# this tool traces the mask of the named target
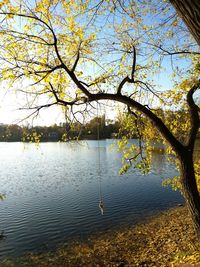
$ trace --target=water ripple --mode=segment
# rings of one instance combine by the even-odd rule
[[[7,238],[0,243],[0,256],[6,256],[13,257],[22,255],[27,252],[38,251],[45,249],[53,249],[59,244],[72,238],[88,236],[96,231],[102,231],[110,229],[124,223],[136,223],[146,216],[156,211],[165,209],[183,201],[179,194],[161,186],[161,177],[166,178],[176,174],[174,167],[167,162],[164,155],[155,156],[155,165],[151,174],[147,176],[140,175],[138,171],[132,170],[123,176],[117,176],[121,165],[120,155],[114,150],[109,150],[110,141],[101,140],[100,145],[100,180],[98,174],[99,170],[98,155],[98,145],[96,141],[88,141],[86,145],[74,145],[58,143],[42,143],[37,151],[34,144],[26,144],[24,150],[24,143],[0,143],[1,152],[0,157],[0,190],[7,195],[6,201],[0,202],[0,231],[4,230]],[[105,211],[102,217],[98,206],[100,197],[100,190],[104,201]]]

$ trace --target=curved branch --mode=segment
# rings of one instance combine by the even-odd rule
[[[127,105],[141,112],[147,117],[148,117],[155,126],[163,136],[170,144],[177,153],[179,155],[182,153],[185,148],[175,137],[160,118],[158,117],[150,110],[143,105],[136,101],[126,96],[118,94],[101,93],[99,94],[91,94],[88,98],[88,102],[100,100],[113,100]]]
[[[47,27],[47,28],[51,33],[54,41],[52,45],[54,45],[55,51],[58,58],[61,63],[65,68],[66,70],[67,68],[67,72],[71,72],[70,71],[64,63],[61,56],[60,55],[57,44],[58,42],[56,35],[52,27],[47,23],[43,20],[39,18],[36,16],[25,14],[10,12],[0,12],[0,15],[10,15],[20,17],[27,18],[28,20],[28,18],[38,21],[42,24]]]
[[[49,82],[50,88],[51,88],[51,92],[52,92],[58,104],[65,106],[69,105],[70,106],[71,106],[77,102],[79,100],[75,99],[69,102],[68,100],[68,102],[59,98],[56,91],[53,86],[51,82]]]
[[[134,78],[135,71],[136,67],[136,50],[134,45],[133,47],[133,61],[132,65],[131,78],[130,78],[127,76],[123,79],[119,85],[117,90],[117,94],[121,94],[121,91],[126,82],[133,83],[135,83]]]
[[[80,53],[78,50],[77,54],[74,64],[71,70],[73,73],[75,70],[77,65],[80,58]]]
[[[13,30],[0,30],[0,34],[1,33],[12,36],[13,37],[21,39],[19,40],[24,40],[38,44],[46,45],[51,46],[55,44],[53,43],[49,43],[43,38],[42,37],[31,34],[21,32]],[[35,41],[38,40],[37,39],[41,41]],[[35,38],[36,40],[34,40]]]
[[[25,14],[10,12],[2,12],[1,10],[0,15],[8,15],[15,16],[19,17],[28,18],[39,21],[40,22],[46,26],[52,33],[52,35],[54,35],[54,31],[53,30],[45,21],[41,19],[36,16]]]
[[[127,75],[121,82],[118,87],[117,91],[117,95],[118,93],[120,96],[121,92],[121,91],[126,82],[130,82],[130,79]]]
[[[163,52],[163,54],[161,55],[166,56],[181,55],[185,54],[194,55],[200,55],[200,52],[196,51],[190,51],[186,50],[178,51],[174,51],[172,52],[168,50],[161,45],[153,44],[154,43],[145,42],[146,44],[151,46],[157,48]]]
[[[19,108],[19,110],[33,110],[33,112],[32,112],[27,116],[21,120],[17,122],[20,123],[32,117],[34,116],[32,115],[36,115],[33,117],[37,117],[41,109],[46,108],[48,108],[57,104],[58,104],[57,102],[53,102],[53,103],[46,104],[38,106],[32,107],[23,108]]]
[[[190,150],[193,151],[195,142],[196,136],[198,132],[198,130],[200,126],[199,110],[199,108],[195,103],[193,97],[194,93],[200,88],[200,79],[199,82],[190,89],[187,95],[187,102],[189,107],[190,113],[191,127],[190,131],[187,145]]]
[[[52,27],[47,23],[43,20],[37,17],[38,16],[27,15],[29,14],[24,14],[9,12],[0,12],[0,15],[9,15],[32,19],[38,21],[48,28],[48,29],[51,33],[53,37],[54,43],[53,43],[55,50],[57,56],[61,64],[60,67],[64,69],[76,85],[85,95],[89,97],[90,95],[90,93],[86,88],[77,78],[74,72],[74,71],[79,59],[79,54],[78,52],[77,58],[73,67],[71,71],[68,67],[67,67],[63,61],[58,49],[57,43],[58,41],[55,33]]]

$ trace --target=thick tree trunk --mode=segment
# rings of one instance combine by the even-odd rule
[[[198,0],[170,0],[170,1],[175,8],[178,14],[183,20],[187,27],[190,31],[194,38],[200,46],[200,1]]]
[[[195,176],[193,160],[193,156],[191,152],[189,151],[185,152],[181,155],[180,160],[181,166],[180,170],[183,193],[187,205],[192,218],[197,235],[200,237],[200,196],[197,187]]]

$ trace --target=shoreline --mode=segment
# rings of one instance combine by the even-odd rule
[[[153,266],[156,267],[179,266],[186,263],[195,265],[200,264],[200,244],[196,239],[193,227],[185,206],[176,206],[144,220],[144,222],[136,225],[112,231],[111,233],[96,234],[85,241],[75,241],[61,246],[54,251],[37,254],[30,254],[16,260],[4,260],[0,262],[0,266],[5,267],[78,267],[84,266],[87,267],[93,266],[100,267],[137,267],[149,267]]]

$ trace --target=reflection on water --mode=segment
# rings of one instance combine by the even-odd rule
[[[177,174],[173,166],[166,159],[165,154],[154,154],[154,163],[151,174],[143,177],[136,169],[130,169],[128,173],[122,176],[117,175],[121,164],[121,155],[109,147],[113,140],[101,140],[100,145],[100,163],[98,159],[98,142],[94,141],[83,142],[82,145],[65,143],[41,143],[38,149],[34,144],[10,143],[0,143],[1,152],[0,157],[1,164],[0,169],[0,191],[6,194],[6,200],[0,203],[1,216],[0,221],[0,231],[4,230],[7,236],[6,240],[0,240],[0,255],[12,257],[21,255],[26,252],[37,251],[54,248],[59,244],[74,238],[84,238],[92,233],[109,230],[115,227],[125,224],[134,224],[151,214],[183,202],[182,198],[178,192],[174,192],[161,186],[161,180]],[[104,201],[105,209],[103,217],[99,208],[100,189]],[[100,179],[98,172],[100,166]]]

